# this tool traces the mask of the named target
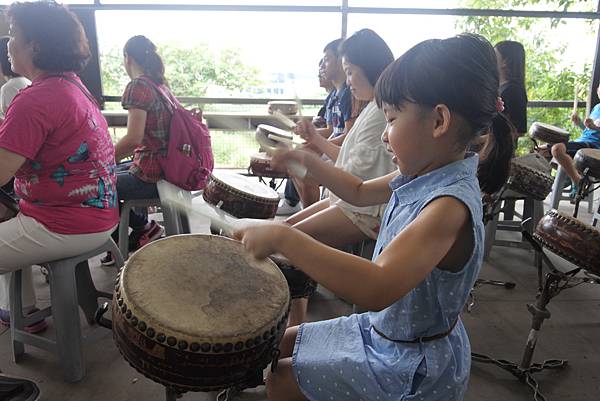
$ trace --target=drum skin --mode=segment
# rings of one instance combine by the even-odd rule
[[[291,265],[287,259],[279,255],[273,255],[269,257],[281,270],[285,277],[290,291],[290,295],[292,299],[310,297],[316,290],[317,286],[317,282],[310,278],[307,274]]]
[[[267,219],[274,217],[278,208],[279,198],[278,194],[272,189],[261,183],[253,181],[246,177],[236,174],[224,172],[213,172],[203,192],[203,196],[204,200],[220,208],[230,214],[238,218],[244,218]]]
[[[538,122],[534,122],[530,128],[531,138],[552,144],[557,143],[563,143],[568,142],[570,136],[569,132],[563,129],[551,125]]]
[[[252,174],[256,176],[262,177],[275,178],[287,178],[288,174],[286,169],[274,169],[271,165],[271,157],[264,152],[259,153],[251,156],[250,166],[249,169]]]
[[[576,166],[579,171],[583,174],[586,168],[589,168],[589,176],[596,178],[600,178],[600,149],[587,148],[578,150],[574,157],[574,161]]]
[[[596,275],[600,275],[600,231],[591,226],[587,225],[572,217],[564,214],[556,210],[552,209],[544,215],[538,223],[534,237],[541,242],[543,246],[560,256],[580,267]]]
[[[241,243],[219,236],[189,234],[173,236],[151,243],[130,257],[117,279],[112,311],[114,339],[120,352],[130,365],[150,379],[178,391],[209,391],[255,383],[257,377],[262,378],[262,371],[278,354],[277,348],[286,328],[289,305],[289,293],[284,277],[274,263],[267,260],[258,261],[245,252]]]
[[[554,179],[548,172],[538,166],[535,162],[546,163],[540,155],[536,154],[532,154],[522,158],[516,158],[511,161],[511,170],[508,188],[537,200],[544,200],[551,191]]]

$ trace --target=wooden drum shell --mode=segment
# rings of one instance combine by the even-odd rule
[[[271,197],[266,197],[256,196],[236,188],[217,178],[211,174],[211,178],[207,184],[203,192],[203,196],[204,200],[220,208],[226,212],[238,218],[269,219],[275,217],[279,202],[279,198],[276,193]],[[256,185],[265,185],[257,182]]]
[[[530,196],[534,199],[539,200],[544,200],[552,190],[553,182],[554,180],[552,176],[543,171],[535,169],[513,160],[511,164],[511,170],[508,188],[525,195]]]
[[[289,304],[289,294],[282,276],[271,262],[258,262],[269,272],[267,281],[263,282],[264,273],[239,264],[232,278],[241,274],[251,279],[245,283],[250,287],[246,291],[255,295],[255,299],[267,298],[262,304],[257,306],[262,312],[256,312],[258,317],[245,317],[256,326],[249,327],[233,318],[229,317],[236,305],[244,300],[212,299],[221,293],[228,272],[233,268],[225,264],[218,264],[223,273],[192,271],[198,281],[203,282],[215,292],[204,293],[206,299],[187,306],[199,313],[208,324],[194,323],[200,321],[183,317],[169,322],[185,320],[187,329],[165,323],[164,313],[178,297],[172,295],[140,302],[141,294],[146,292],[129,281],[153,271],[139,267],[148,260],[157,260],[149,249],[162,245],[159,251],[171,248],[173,255],[185,255],[196,242],[178,246],[174,241],[194,241],[199,238],[198,247],[209,253],[224,252],[243,247],[238,242],[221,237],[205,235],[179,235],[154,242],[132,256],[117,277],[112,306],[113,336],[119,351],[131,366],[150,379],[178,391],[213,391],[235,386],[255,386],[257,378],[262,378],[262,372],[277,354],[277,347],[286,329]],[[181,292],[187,291],[186,297],[198,298],[185,286],[190,284],[183,279],[188,272],[182,274],[181,263],[164,267],[166,275],[170,268],[174,268],[171,279],[180,283]],[[214,320],[209,318],[215,310],[220,311],[223,304],[223,314]],[[247,260],[237,254],[230,254],[230,261]],[[234,322],[224,326],[218,323],[232,318]],[[246,276],[245,268],[252,271],[253,276]],[[216,247],[226,241],[231,242],[224,247]],[[277,282],[277,292],[269,289]],[[152,285],[152,292],[163,287]],[[146,260],[139,256],[147,252]],[[265,291],[262,296],[255,291]],[[154,269],[164,268],[155,264]],[[130,270],[138,268],[135,274]],[[209,249],[215,243],[215,249]]]
[[[276,169],[272,167],[271,162],[272,158],[265,153],[266,152],[262,152],[251,156],[250,164],[249,169],[252,174],[256,176],[262,177],[273,178],[286,178],[289,176],[286,169]]]
[[[553,209],[546,213],[538,223],[534,236],[542,245],[563,258],[588,271],[600,276],[600,231],[572,217]]]
[[[530,129],[530,134],[533,139],[542,141],[550,144],[559,143],[564,143],[568,142],[570,136],[569,132],[563,129],[551,125],[538,122],[534,122]]]
[[[600,179],[600,149],[585,148],[587,149],[579,149],[575,155],[574,160],[576,167],[582,174],[586,168],[589,168],[589,176]]]

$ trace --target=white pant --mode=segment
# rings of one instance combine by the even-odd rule
[[[35,304],[35,294],[33,284],[31,265],[39,264],[59,259],[71,257],[91,251],[105,243],[113,230],[98,233],[74,235],[59,234],[50,231],[35,219],[19,213],[16,218],[0,223],[0,309],[9,310],[9,291],[10,275],[6,273],[21,269],[23,273],[23,303],[24,309],[31,309]]]

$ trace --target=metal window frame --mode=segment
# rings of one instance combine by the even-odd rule
[[[465,16],[498,16],[522,18],[588,19],[598,20],[599,26],[592,75],[587,102],[587,107],[600,101],[594,89],[600,84],[600,0],[599,1],[595,12],[551,11],[488,9],[446,8],[418,8],[396,7],[355,7],[349,6],[349,0],[340,0],[340,6],[313,6],[291,5],[234,5],[212,4],[134,4],[130,3],[116,4],[107,4],[99,0],[94,0],[94,4],[73,4],[68,6],[75,11],[79,9],[89,11],[123,10],[188,11],[259,12],[302,12],[325,13],[339,13],[341,18],[341,37],[347,37],[348,19],[350,14],[442,15]],[[554,107],[567,102],[538,101],[546,106]],[[95,27],[87,32],[94,36],[90,41],[97,43],[97,32]],[[99,62],[99,53],[95,52],[93,56],[97,65]],[[113,100],[114,96],[105,96],[101,94],[101,98]],[[98,82],[101,82],[101,78],[97,76]],[[8,6],[0,6],[1,10]]]

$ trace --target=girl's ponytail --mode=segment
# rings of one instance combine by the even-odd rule
[[[478,169],[478,175],[481,191],[487,194],[491,194],[500,190],[507,180],[510,173],[510,162],[513,155],[513,134],[516,130],[509,120],[501,113],[499,113],[493,118],[491,127],[486,144],[480,152],[480,161]]]

